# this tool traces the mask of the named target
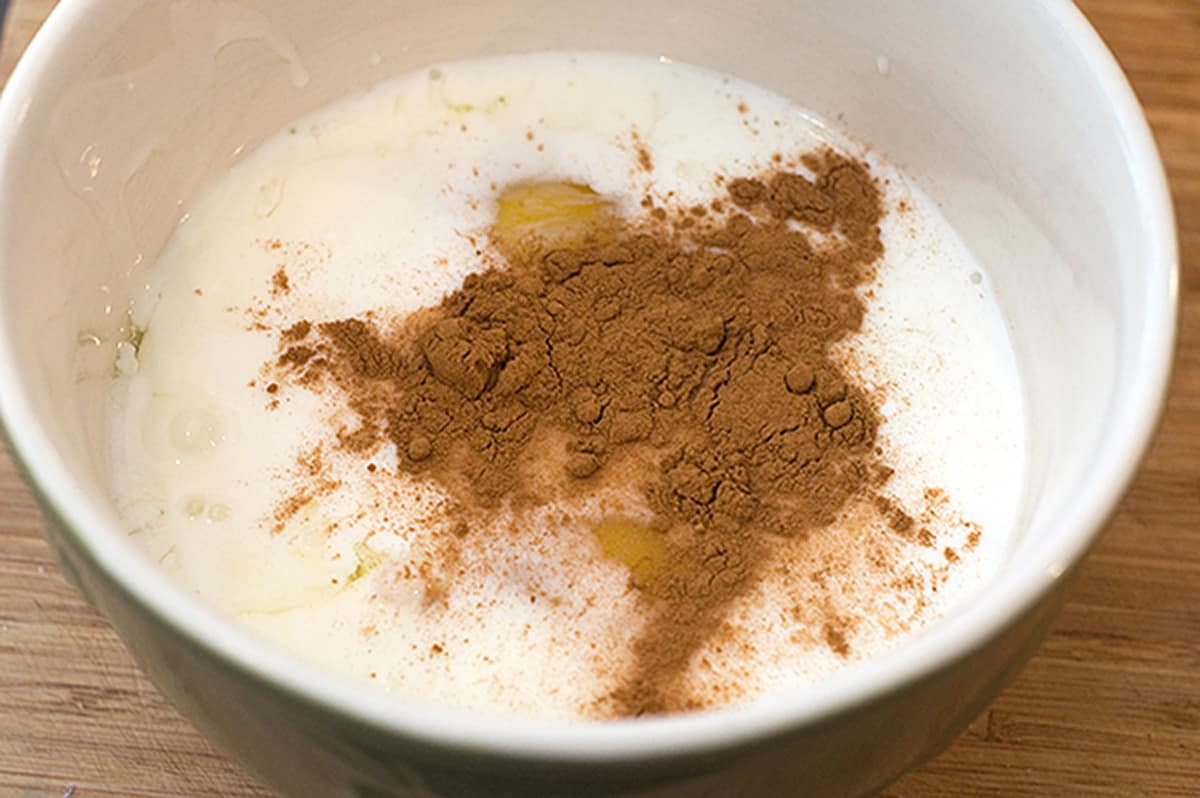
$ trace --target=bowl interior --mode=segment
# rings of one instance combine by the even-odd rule
[[[635,4],[532,0],[438,3],[357,0],[339,5],[288,0],[201,1],[65,0],[8,91],[4,107],[7,134],[1,150],[0,295],[7,422],[21,456],[87,545],[131,549],[113,516],[109,494],[106,392],[129,301],[144,285],[144,275],[200,188],[293,119],[385,77],[439,61],[530,50],[618,50],[657,54],[723,71],[774,90],[821,114],[893,160],[935,201],[989,274],[1011,329],[1023,385],[1029,445],[1018,537],[997,581],[1031,569],[1063,569],[1087,541],[1137,457],[1155,413],[1171,337],[1172,275],[1158,168],[1120,77],[1067,3],[1018,0],[999,6],[953,0],[722,3],[643,0]],[[45,485],[51,473],[68,479]]]

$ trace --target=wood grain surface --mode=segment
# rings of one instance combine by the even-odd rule
[[[996,796],[1200,796],[1200,0],[1084,0],[1080,4],[1123,64],[1148,112],[1169,171],[1178,213],[1183,258],[1181,344],[1166,414],[1151,453],[1105,537],[1090,559],[1057,628],[1023,674],[944,754],[887,790],[888,798]],[[9,462],[0,455],[0,798],[129,798],[174,797],[269,798],[271,794],[222,756],[170,708],[133,665],[109,626],[64,583],[40,535],[38,512]],[[0,53],[0,75],[6,76],[56,0],[14,0]]]

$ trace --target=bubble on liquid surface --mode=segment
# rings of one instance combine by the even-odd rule
[[[180,412],[171,420],[168,431],[171,442],[179,451],[187,453],[198,453],[217,448],[224,439],[223,427],[219,418],[207,410],[192,408]]]

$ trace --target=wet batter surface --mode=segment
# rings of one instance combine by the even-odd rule
[[[145,334],[113,397],[117,488],[130,531],[189,588],[306,659],[396,692],[491,711],[550,717],[595,718],[708,708],[807,683],[858,659],[883,654],[982,584],[1004,555],[1022,468],[1023,434],[1010,351],[985,279],[930,206],[891,167],[780,97],[711,72],[622,55],[542,55],[447,65],[388,83],[295,124],[211,188],[161,258],[155,295],[134,313]]]

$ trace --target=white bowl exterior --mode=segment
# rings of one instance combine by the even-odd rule
[[[13,447],[48,512],[48,534],[66,564],[169,696],[270,779],[298,794],[338,794],[353,773],[367,773],[380,795],[406,778],[439,794],[522,792],[577,794],[590,782],[598,795],[683,777],[702,765],[719,771],[684,790],[703,795],[778,770],[794,783],[832,794],[859,793],[888,779],[963,725],[1025,658],[1052,618],[1066,581],[1130,479],[1157,417],[1173,344],[1177,277],[1173,219],[1160,165],[1144,121],[1119,70],[1073,6],[1056,0],[794,3],[692,3],[685,11],[669,0],[625,4],[523,0],[445,4],[359,0],[338,5],[290,0],[64,0],[23,60],[0,102],[0,193],[8,199],[0,213],[0,409]],[[80,351],[80,332],[113,333],[145,271],[199,187],[288,121],[360,86],[438,60],[536,49],[616,49],[655,53],[723,70],[775,90],[839,122],[901,165],[938,204],[988,271],[1009,320],[1024,380],[1031,444],[1022,538],[1000,576],[980,597],[890,657],[849,669],[816,690],[798,690],[743,709],[651,721],[571,726],[483,718],[395,701],[313,671],[252,638],[169,583],[123,535],[107,496],[107,433],[103,395],[112,353]]]

